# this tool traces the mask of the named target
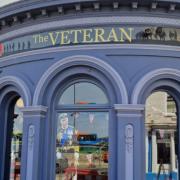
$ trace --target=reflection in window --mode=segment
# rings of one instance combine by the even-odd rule
[[[145,123],[146,129],[146,180],[151,180],[155,179],[159,180],[164,179],[178,180],[178,163],[177,152],[178,154],[177,147],[177,123],[176,108],[176,104],[172,96],[164,92],[157,92],[149,96],[146,102],[146,119]]]
[[[157,158],[158,158],[157,160],[158,164],[168,164],[172,163],[170,161],[170,138],[171,134],[162,129],[161,129],[156,132],[157,144]]]
[[[77,83],[73,85],[72,85],[68,88],[65,91],[62,95],[60,99],[59,104],[63,105],[66,104],[107,104],[108,102],[107,98],[103,91],[97,86],[91,83],[83,82],[79,83]]]
[[[14,114],[14,118],[13,129],[11,143],[11,150],[10,167],[10,179],[13,180],[19,180],[20,178],[20,166],[21,156],[22,140],[23,124],[23,120],[22,113],[21,113],[19,108],[23,107],[24,105],[22,100],[21,98],[17,100],[15,107]]]
[[[57,127],[56,150],[56,179],[62,179],[72,180],[70,179],[78,180],[86,178],[87,179],[97,179],[104,180],[108,179],[108,124],[109,118],[107,112],[70,112],[66,113],[59,113],[57,119]]]

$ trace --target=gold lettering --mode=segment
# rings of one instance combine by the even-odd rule
[[[71,30],[71,34],[75,35],[74,36],[73,41],[74,44],[80,43],[78,41],[78,33],[82,33],[82,30]]]
[[[116,32],[114,28],[112,28],[107,39],[108,42],[114,41],[112,42],[118,42],[118,38]]]
[[[132,31],[135,29],[131,28],[128,28],[129,32],[127,32],[124,28],[120,28],[121,37],[120,41],[123,42],[124,42],[124,37],[130,42],[132,42]]]
[[[57,44],[57,40],[60,33],[61,32],[55,32],[56,36],[54,37],[53,33],[54,34],[53,32],[49,32],[49,34],[52,44],[55,45]]]
[[[48,42],[49,38],[50,37],[46,35],[45,37],[44,35],[44,42]]]
[[[95,43],[101,42],[105,42],[104,36],[105,32],[106,31],[102,28],[93,29],[95,30]]]
[[[86,43],[92,43],[93,41],[93,39],[91,37],[92,29],[85,29],[81,30],[83,31],[83,41],[81,42]]]
[[[61,45],[70,44],[70,42],[71,42],[69,37],[70,31],[61,31]]]
[[[38,41],[38,35],[33,35],[33,37],[36,44]]]

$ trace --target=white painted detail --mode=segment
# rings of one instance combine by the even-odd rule
[[[129,125],[126,125],[125,130],[125,146],[126,144],[125,149],[125,180],[133,180],[133,149],[134,151],[133,147],[134,139],[133,141],[134,137],[133,126],[131,124],[127,124]]]
[[[26,180],[33,180],[33,176],[32,178],[33,172],[33,155],[34,147],[35,131],[35,127],[34,125],[30,125],[28,131],[28,145],[27,160],[27,167]]]

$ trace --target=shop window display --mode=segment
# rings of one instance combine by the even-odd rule
[[[109,157],[108,148],[109,116],[109,112],[102,109],[95,105],[102,104],[107,104],[108,102],[106,97],[103,91],[98,87],[90,83],[83,83],[77,83],[71,86],[65,90],[61,97],[59,102],[64,105],[63,101],[69,104],[74,104],[74,107],[81,105],[81,107],[84,107],[83,111],[81,110],[76,110],[60,112],[57,113],[57,125],[56,148],[56,180],[72,180],[91,179],[108,180],[108,161]],[[89,95],[89,90],[98,90],[98,96],[94,95],[92,91]],[[87,108],[90,104],[91,109]],[[94,110],[92,110],[92,106],[94,106]],[[73,101],[69,101],[70,98]],[[82,91],[82,86],[83,88],[84,91]],[[67,94],[70,93],[70,96]]]

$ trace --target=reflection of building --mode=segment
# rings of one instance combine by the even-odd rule
[[[167,93],[163,92],[156,92],[149,97],[146,103],[146,159],[146,171],[149,175],[149,178],[153,174],[168,174],[172,173],[172,177],[176,178],[177,174],[177,139],[175,138],[177,130],[177,123],[176,110],[175,103],[172,97],[170,97]]]

